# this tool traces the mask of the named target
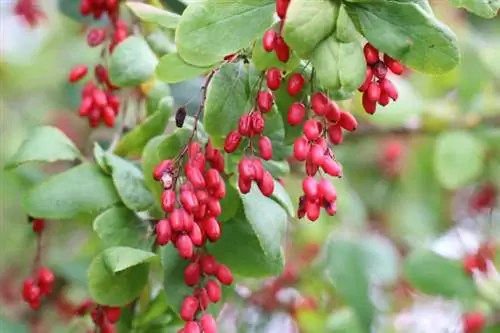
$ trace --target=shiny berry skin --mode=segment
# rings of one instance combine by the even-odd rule
[[[341,144],[343,141],[343,137],[342,128],[339,124],[329,125],[328,129],[327,134],[328,132],[328,137],[332,144],[337,145]]]
[[[194,262],[192,263],[191,263],[185,268],[184,273],[184,281],[186,285],[190,286],[194,286],[198,284],[200,280],[201,276],[201,271],[200,266],[198,263]]]
[[[323,162],[321,166],[325,172],[331,176],[336,177],[341,177],[342,175],[342,167],[335,161],[329,156],[325,155],[323,158]]]
[[[367,92],[364,93],[362,97],[362,104],[365,111],[369,114],[373,115],[376,111],[377,103],[378,99],[374,101],[370,97],[367,90]]]
[[[162,194],[161,201],[163,210],[167,213],[171,213],[174,209],[176,201],[176,196],[174,191],[172,190],[165,190]]]
[[[313,177],[309,176],[305,178],[304,179],[302,183],[302,188],[308,200],[314,200],[318,198],[318,183]]]
[[[249,136],[252,134],[252,130],[251,119],[250,115],[244,115],[240,117],[240,118],[238,126],[238,131],[241,136]]]
[[[328,105],[329,99],[324,93],[320,92],[315,92],[311,97],[311,107],[315,114],[319,116],[325,116],[328,110]]]
[[[398,61],[385,54],[384,53],[384,58],[383,56],[384,61],[387,66],[391,71],[392,72],[397,75],[401,75],[404,71],[404,66]]]
[[[217,333],[217,329],[215,320],[211,314],[205,314],[201,317],[200,321],[200,325],[204,333]]]
[[[272,108],[273,104],[273,96],[271,92],[269,91],[259,91],[258,93],[257,100],[257,104],[260,110],[265,113],[269,112]]]
[[[90,47],[94,47],[98,46],[103,43],[106,37],[106,33],[105,29],[99,28],[94,28],[90,29],[87,35],[87,43]]]
[[[260,190],[263,195],[268,197],[272,195],[274,191],[274,180],[272,176],[269,172],[264,172],[264,173],[262,177],[258,182],[258,186]]]
[[[38,284],[42,294],[47,295],[51,293],[55,280],[55,276],[53,272],[47,268],[45,267],[41,267],[38,271],[37,276]]]
[[[380,83],[381,91],[387,94],[388,97],[395,101],[398,99],[399,95],[396,87],[391,80],[387,79],[383,79],[385,80],[381,80]]]
[[[200,327],[197,322],[193,321],[190,321],[186,323],[184,327],[184,333],[201,333]]]
[[[226,137],[224,144],[224,151],[227,153],[231,153],[235,151],[238,147],[240,143],[242,138],[240,134],[236,131],[231,131]]]
[[[121,314],[121,309],[118,307],[103,307],[103,311],[105,316],[106,316],[107,320],[113,323],[117,322],[120,318]]]
[[[202,246],[204,242],[203,235],[201,229],[197,223],[193,223],[192,228],[189,233],[189,236],[194,246]]]
[[[29,303],[36,301],[39,298],[41,294],[40,288],[38,287],[32,279],[28,279],[23,282],[22,296],[23,300]]]
[[[371,82],[367,90],[363,95],[371,102],[377,102],[380,97],[381,92],[381,88],[377,82]]]
[[[390,103],[390,98],[385,91],[382,91],[380,95],[380,97],[378,101],[378,104],[385,107],[386,106]]]
[[[178,237],[176,243],[175,241],[175,245],[178,251],[180,256],[186,259],[189,259],[193,257],[194,251],[193,244],[190,237],[185,234],[183,234]]]
[[[68,77],[68,81],[72,83],[76,82],[83,78],[88,72],[88,67],[84,65],[75,65],[71,70]]]
[[[286,13],[291,0],[276,0],[276,12],[279,18],[283,19],[284,18],[285,18]]]
[[[479,312],[470,312],[462,315],[462,322],[464,330],[464,333],[478,333],[482,331],[485,326],[486,322],[486,320],[485,315]]]
[[[211,217],[209,218],[204,220],[202,224],[202,228],[209,240],[213,242],[217,241],[220,237],[221,235],[221,231],[220,226],[218,222],[215,218]]]
[[[41,219],[35,219],[31,221],[32,225],[32,228],[33,232],[38,233],[38,234],[42,233],[45,227],[45,220]]]
[[[264,129],[265,125],[265,122],[263,117],[261,113],[259,112],[253,112],[251,115],[252,130],[254,134],[261,134]]]
[[[290,49],[289,47],[281,36],[278,36],[275,43],[275,50],[274,50],[279,61],[283,62],[284,63],[288,62],[288,61],[290,57]]]
[[[274,67],[269,69],[266,73],[266,83],[268,88],[272,90],[276,90],[279,89],[281,82],[282,78],[282,74],[280,69]]]
[[[295,73],[290,76],[290,77],[287,84],[287,91],[290,96],[295,96],[299,94],[303,87],[305,83],[305,80],[303,75],[299,73]]]
[[[194,319],[196,312],[198,309],[199,303],[197,299],[193,296],[187,296],[184,300],[181,306],[180,313],[181,318],[185,321],[191,321]]]
[[[232,284],[233,280],[233,276],[231,271],[227,266],[220,264],[215,274],[217,278],[221,283],[225,285],[229,285]]]
[[[320,207],[318,203],[308,201],[305,208],[307,218],[312,221],[316,221],[319,218],[320,214]]]
[[[287,120],[290,125],[295,126],[301,124],[305,116],[306,112],[306,108],[303,103],[297,102],[293,102],[288,109]]]
[[[103,121],[106,126],[110,128],[114,127],[115,119],[115,112],[111,107],[106,105],[106,106],[101,109],[101,116]]]
[[[321,179],[318,183],[318,191],[323,198],[327,201],[329,202],[333,202],[336,200],[337,196],[336,191],[332,183],[326,179]]]
[[[315,120],[311,119],[310,119],[305,122],[303,130],[305,136],[308,140],[313,141],[319,138],[321,131],[321,124]]]
[[[276,31],[273,29],[269,29],[264,33],[263,40],[263,47],[266,52],[270,52],[274,50],[275,48],[276,43],[277,35]]]
[[[341,111],[338,105],[334,101],[330,100],[327,104],[327,111],[325,116],[328,121],[334,123],[338,122],[338,119],[339,121],[341,115]]]
[[[188,163],[185,167],[185,173],[187,178],[192,184],[195,188],[204,188],[206,185],[205,180],[200,170],[192,165]]]
[[[299,139],[298,137],[294,143],[293,152],[295,158],[299,161],[305,161],[308,156],[310,148],[309,149],[309,144],[306,138],[304,137],[300,137]]]
[[[217,269],[218,268],[217,263],[214,257],[210,255],[205,255],[200,258],[200,262],[201,268],[204,274],[209,275],[213,275],[216,273]]]
[[[221,298],[221,288],[218,282],[214,280],[209,280],[206,284],[205,286],[210,302],[215,303],[217,303]]]
[[[341,116],[338,122],[341,127],[348,131],[355,131],[357,127],[358,126],[357,121],[354,116],[350,113],[349,112],[341,111]]]
[[[270,138],[266,136],[261,136],[258,141],[259,153],[262,159],[266,160],[270,160],[272,157],[272,144]]]
[[[238,179],[238,187],[241,193],[246,194],[250,192],[252,181],[251,183],[251,179],[245,178],[240,175],[240,176]]]
[[[161,219],[156,225],[156,240],[157,244],[161,246],[165,245],[170,241],[171,237],[171,229],[169,221],[166,219]]]
[[[367,64],[372,65],[376,63],[379,59],[379,51],[370,44],[368,43],[364,45],[363,51]]]

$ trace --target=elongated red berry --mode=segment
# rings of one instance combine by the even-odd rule
[[[273,104],[273,97],[271,92],[269,91],[259,91],[258,93],[257,100],[257,104],[261,112],[265,113],[269,112],[272,108]]]
[[[246,114],[241,116],[239,122],[238,127],[238,131],[241,136],[250,136],[252,132],[252,128],[251,119],[250,115],[249,115]]]
[[[307,201],[305,208],[306,212],[307,218],[312,221],[315,221],[319,218],[320,214],[320,207],[319,203],[311,201]]]
[[[221,231],[220,226],[218,222],[215,218],[211,217],[206,219],[205,219],[202,224],[202,228],[209,240],[213,242],[218,240],[219,239],[221,235]]]
[[[88,71],[88,67],[84,65],[75,65],[71,70],[68,77],[68,81],[73,83],[78,81],[84,77],[87,73]]]
[[[333,124],[328,127],[328,137],[332,144],[337,145],[341,144],[343,140],[343,138],[342,127],[338,124]]]
[[[385,79],[380,81],[381,91],[387,94],[388,97],[395,101],[397,100],[399,96],[398,91],[396,87],[391,80],[387,79]]]
[[[289,5],[289,4],[291,0],[276,0],[276,12],[279,18],[284,19]]]
[[[305,83],[305,79],[303,75],[299,73],[293,73],[290,77],[287,84],[287,91],[290,96],[295,96],[299,94],[303,87]]]
[[[372,65],[376,63],[379,59],[379,51],[370,44],[368,43],[364,46],[363,50],[364,54],[367,64]]]
[[[218,267],[217,263],[214,257],[210,255],[205,255],[200,258],[200,262],[201,268],[204,274],[209,275],[213,275],[217,272]]]
[[[185,166],[185,173],[188,180],[192,183],[195,188],[202,188],[206,186],[205,180],[200,170],[189,163],[188,162]]]
[[[217,278],[220,282],[221,283],[225,285],[229,285],[232,284],[233,280],[233,276],[231,270],[226,266],[222,264],[219,264],[217,270],[215,274]]]
[[[303,130],[305,135],[308,140],[312,141],[316,140],[320,136],[321,130],[321,124],[317,121],[313,119],[310,119],[305,122]]]
[[[104,108],[106,105],[107,107],[107,97],[103,90],[98,89],[94,89],[92,93],[93,103],[97,106],[101,108]]]
[[[275,52],[278,59],[280,61],[285,63],[289,61],[290,55],[290,51],[289,47],[281,36],[276,37],[275,48]]]
[[[295,126],[301,124],[304,118],[306,113],[306,110],[305,105],[299,102],[293,102],[288,109],[287,120],[290,125]]]
[[[231,153],[235,151],[238,147],[241,141],[241,135],[236,131],[231,131],[226,137],[224,144],[224,151],[227,153]]]
[[[179,232],[183,230],[184,226],[184,215],[186,212],[182,209],[174,209],[172,213],[171,213],[169,217],[169,221],[171,228],[174,232]]]
[[[339,125],[343,128],[348,131],[355,131],[357,127],[358,126],[357,121],[354,116],[351,113],[343,111],[342,110],[341,115],[339,122]]]
[[[302,188],[308,200],[314,200],[318,198],[318,183],[313,177],[309,176],[305,178],[304,179],[302,183]]]
[[[315,114],[319,116],[325,116],[328,110],[328,103],[329,99],[324,93],[320,92],[315,92],[311,97],[311,107]]]
[[[371,67],[367,67],[366,73],[365,80],[361,86],[357,89],[361,92],[365,92],[368,88],[373,79],[373,71]]]
[[[23,282],[22,296],[23,300],[29,303],[36,301],[39,298],[41,293],[40,289],[35,283],[32,279],[28,279]]]
[[[462,315],[462,321],[464,332],[465,333],[478,333],[482,331],[486,323],[486,320],[485,315],[479,312],[469,312]]]
[[[161,246],[165,245],[170,241],[171,235],[171,229],[169,221],[166,219],[161,219],[156,225],[156,240],[157,244]]]
[[[266,73],[266,83],[269,89],[274,90],[275,90],[279,89],[281,82],[282,78],[282,74],[280,69],[275,67],[269,69]]]
[[[33,232],[38,233],[38,234],[42,233],[45,227],[45,220],[43,219],[35,219],[31,221],[32,225],[32,228]]]
[[[387,67],[385,63],[381,61],[377,61],[373,66],[373,72],[376,77],[380,79],[384,79],[386,77],[387,71]]]
[[[377,102],[380,97],[381,89],[381,88],[377,82],[371,82],[367,90],[363,95],[371,102]]]
[[[379,104],[382,106],[387,106],[390,102],[390,98],[385,91],[382,91],[379,98],[378,103]]]
[[[325,150],[320,145],[316,144],[312,144],[309,151],[308,160],[312,163],[318,166],[322,164],[322,162]]]
[[[326,179],[321,179],[318,184],[318,191],[321,197],[322,196],[326,201],[330,202],[334,202],[337,198],[337,194],[335,189],[332,183]]]
[[[218,282],[214,280],[209,280],[206,284],[205,286],[210,302],[215,303],[217,303],[221,298],[221,288]]]
[[[327,107],[327,111],[325,116],[329,122],[335,123],[339,120],[341,115],[341,111],[338,105],[333,100],[329,100],[326,106]]]
[[[274,180],[272,176],[269,172],[266,171],[258,182],[258,186],[260,190],[263,195],[268,197],[272,195],[274,191]]]
[[[259,139],[258,144],[260,157],[265,160],[270,160],[272,157],[272,143],[269,137],[262,135]]]
[[[398,61],[392,58],[386,54],[384,54],[384,61],[387,66],[391,71],[392,72],[397,75],[401,75],[402,74],[404,70],[404,66]]]
[[[180,256],[186,259],[190,259],[193,255],[194,254],[193,249],[193,244],[190,237],[186,234],[183,234],[178,237],[176,242],[175,244]]]
[[[38,270],[37,275],[37,279],[41,294],[48,295],[52,292],[52,289],[55,282],[55,276],[53,272],[47,268],[46,267],[42,267]]]
[[[376,111],[377,103],[378,99],[374,101],[373,101],[368,93],[368,91],[367,90],[364,94],[363,92],[362,100],[362,104],[365,111],[369,114],[374,114]]]
[[[103,307],[103,311],[105,316],[106,316],[107,320],[113,323],[117,322],[120,319],[121,315],[121,309],[118,307]]]
[[[304,137],[298,137],[294,143],[293,152],[295,158],[299,161],[305,161],[308,156],[310,148],[309,149],[309,144],[306,138]]]
[[[217,329],[215,320],[211,314],[206,313],[206,314],[203,315],[200,320],[200,325],[204,333],[217,333]]]
[[[252,130],[254,134],[261,134],[264,129],[265,125],[265,121],[261,113],[259,112],[253,112],[251,115]]]
[[[186,267],[184,271],[184,281],[186,285],[191,286],[197,285],[199,283],[201,276],[201,270],[199,265],[197,262],[193,262],[186,266]]]
[[[189,321],[193,320],[196,313],[198,309],[199,303],[197,299],[193,296],[187,296],[184,300],[181,306],[180,313],[181,318],[185,321]]]
[[[202,231],[200,227],[197,223],[193,223],[191,230],[189,232],[189,236],[194,246],[202,246],[204,242]]]
[[[266,52],[270,52],[274,50],[275,48],[276,43],[277,35],[276,31],[273,29],[269,29],[264,33],[263,40],[263,47]]]
[[[87,35],[87,44],[91,47],[95,47],[103,43],[106,37],[106,33],[105,29],[101,28],[93,28],[91,29],[90,29]]]
[[[101,116],[104,123],[107,127],[112,128],[114,127],[115,122],[116,118],[115,116],[115,112],[110,106],[106,105],[105,107],[101,108]]]
[[[200,327],[197,322],[193,321],[190,321],[186,323],[184,327],[184,333],[201,333],[201,331]]]
[[[328,155],[324,155],[323,162],[321,166],[325,172],[331,176],[336,177],[341,177],[342,175],[342,167]]]
[[[171,190],[165,190],[162,194],[161,201],[163,210],[167,213],[171,213],[173,210],[175,206],[176,200],[175,202],[176,197],[175,192]]]

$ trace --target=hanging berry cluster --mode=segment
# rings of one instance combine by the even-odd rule
[[[222,213],[220,201],[226,194],[225,184],[221,175],[224,171],[224,159],[220,151],[216,149],[208,142],[203,150],[198,142],[190,142],[175,159],[160,162],[153,171],[153,177],[162,184],[164,189],[161,200],[163,209],[167,216],[156,224],[156,243],[162,246],[172,242],[181,257],[189,261],[184,272],[184,281],[186,285],[194,288],[193,294],[185,297],[180,310],[181,317],[186,323],[179,333],[192,333],[199,332],[216,333],[216,324],[214,318],[205,312],[210,302],[215,303],[221,299],[221,284],[228,285],[232,284],[233,278],[231,270],[226,266],[217,262],[214,257],[209,254],[204,246],[207,241],[216,242],[221,236],[221,227],[216,218]],[[184,164],[184,156],[187,151],[187,160]]]
[[[35,0],[18,0],[14,8],[14,13],[19,16],[23,18],[31,27],[35,27],[39,24],[40,20],[45,19],[46,17],[39,7]]]
[[[42,234],[45,228],[45,220],[41,219],[36,219],[30,218],[33,232],[36,234],[37,240],[37,250],[33,270],[33,275],[29,278],[25,279],[23,283],[22,298],[34,311],[40,308],[42,297],[51,295],[55,280],[55,276],[52,271],[45,267],[41,267],[41,252],[42,248],[41,244],[42,240]]]
[[[115,307],[103,306],[96,304],[91,300],[86,300],[76,307],[74,312],[76,316],[84,317],[90,313],[92,320],[95,325],[95,330],[88,331],[90,333],[116,333],[116,328],[115,323],[120,319],[121,315],[121,310],[119,307]]]
[[[86,39],[88,44],[91,48],[102,46],[101,52],[103,63],[95,65],[93,71],[94,79],[87,82],[81,92],[81,103],[79,109],[79,116],[88,118],[89,125],[93,128],[97,127],[101,121],[108,127],[114,127],[116,117],[119,113],[120,101],[116,94],[118,87],[114,86],[110,81],[106,64],[106,57],[111,54],[116,46],[128,37],[129,33],[129,29],[127,25],[124,21],[118,19],[119,13],[119,0],[82,0],[80,4],[80,13],[84,16],[92,15],[95,20],[99,19],[106,13],[111,23],[107,28],[100,28],[95,27],[88,30]],[[87,75],[89,68],[85,65],[75,65],[69,73],[68,80],[71,84],[79,81]]]
[[[398,90],[391,80],[387,78],[388,70],[397,75],[401,75],[404,70],[404,66],[398,61],[385,54],[383,56],[383,61],[380,60],[380,52],[370,44],[366,43],[363,49],[364,54],[367,65],[366,77],[364,83],[360,86],[358,90],[363,93],[362,102],[364,110],[370,114],[374,114],[378,104],[385,106],[389,104],[391,99],[395,102],[398,98]]]

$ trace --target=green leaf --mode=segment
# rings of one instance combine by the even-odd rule
[[[179,54],[187,63],[203,67],[210,66],[221,61],[224,56],[235,52],[247,46],[258,37],[262,35],[271,25],[275,8],[274,0],[236,0],[232,1],[216,0],[206,0],[208,1],[191,3],[184,12],[176,33],[176,43]]]
[[[271,111],[264,115],[265,121],[265,126],[263,134],[271,139],[273,151],[273,156],[271,157],[275,160],[285,160],[291,153],[284,148],[285,132],[284,121],[281,115],[277,110],[277,109],[274,105]]]
[[[134,165],[130,162],[114,155],[110,153],[106,153],[105,158],[106,163],[112,168],[112,179],[119,196],[127,207],[135,211],[144,211],[153,205],[153,198],[151,193],[146,186],[141,171]]]
[[[123,271],[113,274],[111,270],[107,265],[102,253],[95,257],[88,269],[89,292],[92,298],[96,303],[111,306],[122,306],[127,304],[134,300],[139,295],[146,284],[148,279],[148,275],[149,271],[147,262],[132,267]]]
[[[366,67],[362,48],[358,42],[348,43],[343,43],[337,40],[335,36],[331,35],[320,43],[316,49],[312,53],[310,59],[312,64],[316,70],[316,75],[321,85],[326,89],[339,90],[346,92],[351,92],[356,90],[364,81],[366,74]]]
[[[285,176],[289,174],[290,172],[290,166],[288,162],[286,161],[278,161],[270,160],[268,161],[263,161],[264,168],[272,174],[274,178],[280,178]]]
[[[283,28],[283,36],[288,45],[303,58],[307,58],[309,54],[313,51],[320,42],[333,32],[338,13],[338,5],[332,1],[326,0],[293,0],[288,7],[286,17]]]
[[[459,8],[463,8],[477,15],[481,16],[485,18],[492,18],[496,17],[498,12],[500,9],[500,0],[450,0],[451,4]]]
[[[465,297],[473,297],[476,291],[474,281],[471,277],[466,274],[460,261],[446,258],[428,249],[418,249],[409,254],[404,262],[403,271],[405,277],[411,285],[426,294],[443,296],[448,298]]]
[[[105,160],[105,153],[106,153],[99,144],[100,143],[94,142],[93,151],[93,156],[96,163],[101,169],[103,171],[106,173],[110,174],[112,172],[111,171]]]
[[[483,173],[486,154],[485,148],[482,142],[471,134],[467,132],[448,132],[440,135],[436,140],[436,144],[434,152],[434,167],[437,179],[446,189],[456,189],[472,182],[476,179]]]
[[[147,238],[149,237],[147,224],[140,219],[134,212],[127,208],[118,206],[120,207],[113,207],[100,214],[93,222],[93,228],[106,247],[123,246],[144,249],[150,248],[151,240]]]
[[[211,71],[215,66],[202,67],[198,67],[190,64],[186,62],[181,58],[177,52],[165,55],[161,58],[159,63],[156,69],[156,74],[159,79],[165,82],[170,83],[174,83],[194,78],[203,74]]]
[[[132,87],[137,86],[146,81],[153,75],[158,62],[156,57],[145,40],[139,37],[131,36],[117,46],[110,57],[109,68],[110,79],[113,84],[122,87]]]
[[[338,16],[336,24],[335,34],[338,40],[345,43],[356,42],[360,36],[356,29],[355,25],[348,13],[344,4],[342,4],[339,9]]]
[[[291,72],[297,68],[300,64],[300,59],[297,55],[292,49],[291,53],[290,58],[286,63],[279,61],[275,53],[273,52],[266,52],[263,47],[263,36],[260,36],[254,44],[252,51],[252,62],[257,70],[264,71],[272,67],[276,67],[288,72]],[[279,23],[276,23],[273,28],[278,30]]]
[[[161,103],[163,107],[148,117],[145,121],[123,136],[119,142],[114,152],[120,156],[140,156],[143,149],[149,140],[151,138],[164,132],[168,121],[172,113],[173,107],[173,97],[166,97]]]
[[[373,234],[373,235],[366,236],[361,244],[362,249],[364,250],[366,263],[369,274],[369,278],[376,283],[386,285],[390,285],[397,282],[399,271],[399,256],[397,250],[391,241],[384,236]]]
[[[251,103],[249,103],[248,75],[248,71],[242,63],[231,63],[223,66],[213,77],[208,87],[204,115],[204,127],[209,136],[214,139],[214,146],[221,142],[230,131],[237,127],[240,116],[248,112],[251,107]]]
[[[147,187],[148,187],[152,194],[154,202],[154,206],[150,212],[154,218],[162,218],[164,215],[161,204],[161,195],[163,191],[161,184],[154,179],[152,175],[153,171],[156,166],[161,160],[158,155],[158,147],[161,142],[167,138],[166,134],[152,138],[149,142],[148,142],[143,151],[142,158],[142,167],[143,171],[144,181]]]
[[[1,317],[0,315],[0,327],[4,332],[13,333],[27,333],[31,331],[28,327],[27,324],[11,321],[11,320],[6,318],[2,315]]]
[[[223,197],[220,203],[222,208],[222,213],[217,219],[220,223],[228,220],[234,217],[242,205],[240,197],[238,191],[230,182],[226,181],[225,184],[226,190],[226,194],[224,198]]]
[[[210,246],[210,252],[221,262],[230,266],[235,274],[254,277],[279,274],[282,270],[284,265],[284,255],[281,245],[284,239],[287,219],[286,213],[281,206],[272,199],[263,196],[255,184],[247,195],[240,194],[244,209],[236,216],[222,225],[222,237],[218,242]],[[262,214],[263,210],[267,214]]]
[[[174,158],[181,150],[187,143],[191,135],[191,131],[185,128],[179,128],[174,131],[171,135],[165,138],[159,145],[157,149],[160,160],[165,160]]]
[[[275,187],[274,186],[274,191],[271,197],[273,199],[284,209],[290,217],[295,217],[295,210],[290,197],[286,190],[285,189],[278,181],[274,181]]]
[[[81,157],[80,153],[73,143],[62,131],[57,128],[49,126],[35,127],[28,135],[14,155],[9,160],[5,165],[5,169],[11,169],[28,162],[54,162],[64,160],[71,161]]]
[[[96,214],[119,202],[120,198],[114,188],[112,181],[101,172],[98,166],[85,163],[59,174],[53,176],[31,189],[27,194],[23,202],[25,210],[30,216],[39,217],[43,217],[49,219],[69,219]]]
[[[155,78],[147,83],[146,82],[147,87],[145,92],[147,96],[146,102],[147,110],[147,114],[150,115],[165,108],[166,109],[173,108],[173,102],[171,94],[171,90],[169,85]]]
[[[384,1],[375,3],[368,3],[346,4],[350,14],[359,18],[360,25],[366,39],[378,49],[396,59],[400,60],[413,69],[427,73],[438,74],[446,73],[456,67],[459,61],[459,52],[456,37],[451,30],[418,4],[410,2]]]
[[[365,331],[369,332],[374,316],[374,308],[369,295],[369,279],[364,250],[358,242],[348,240],[334,239],[327,244],[326,253],[327,257],[327,273],[340,297],[352,308]]]
[[[192,288],[188,286],[184,283],[184,270],[190,262],[182,259],[179,255],[178,252],[172,244],[168,244],[168,245],[161,247],[161,256],[163,267],[163,275],[164,279],[163,284],[164,289],[167,296],[167,301],[170,306],[177,311],[180,309],[183,299],[188,295],[192,295]]]
[[[111,270],[114,273],[118,273],[120,272],[144,263],[148,261],[152,258],[156,256],[156,254],[152,252],[129,247],[111,247],[103,251],[103,257],[106,264]]]
[[[126,4],[133,13],[137,16],[143,21],[150,23],[154,23],[168,29],[175,29],[180,21],[181,16],[163,9],[158,8],[144,3],[134,2],[126,2]]]

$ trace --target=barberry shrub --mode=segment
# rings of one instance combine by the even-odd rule
[[[324,242],[321,249],[287,243],[286,235],[293,229],[314,223],[332,223],[354,199],[345,189],[345,173],[357,178],[356,170],[344,169],[342,148],[349,137],[360,130],[364,119],[377,117],[399,101],[399,77],[413,70],[431,75],[450,73],[460,62],[458,41],[451,29],[437,19],[427,1],[365,0],[209,0],[191,2],[180,14],[168,10],[159,1],[61,0],[60,7],[64,14],[85,23],[85,43],[102,56],[92,64],[77,63],[68,71],[67,82],[81,89],[77,113],[92,129],[104,125],[115,133],[107,148],[95,142],[91,154],[85,154],[58,128],[45,126],[34,129],[5,166],[10,170],[29,163],[72,161],[76,165],[33,186],[24,196],[23,205],[36,238],[36,257],[31,274],[25,277],[20,295],[30,308],[38,312],[56,291],[58,279],[41,251],[48,225],[70,220],[90,223],[101,247],[87,268],[87,284],[90,297],[70,310],[73,316],[86,318],[93,332],[148,332],[156,330],[181,333],[224,332],[216,320],[227,299],[245,300],[268,311],[285,311],[300,323],[303,314],[321,322],[327,314],[318,310],[324,297],[283,300],[277,294],[310,275],[318,274],[349,309],[338,314],[335,332],[384,332],[378,318],[385,311],[373,295],[388,285],[394,294],[415,292],[463,301],[458,326],[467,333],[497,328],[500,287],[495,263],[498,237],[490,237],[461,257],[451,259],[427,248],[416,247],[406,256],[407,244],[403,245],[404,261],[399,268],[400,253],[388,240],[367,233],[364,240],[339,231]],[[441,133],[435,143],[433,169],[441,187],[449,192],[479,179],[486,164],[488,147],[468,131]],[[380,178],[396,184],[408,146],[398,140],[381,145]],[[473,216],[491,212],[497,200],[497,183],[488,179],[472,196],[467,212]],[[201,77],[203,81],[196,97],[183,104],[173,98],[169,86]],[[499,6],[497,2],[450,1],[486,17],[493,17]],[[273,282],[247,297],[235,286],[239,281],[275,276]],[[32,1],[19,1],[15,11],[34,26],[42,14]],[[286,184],[291,169],[301,180]],[[355,112],[349,101],[360,101],[360,109]],[[402,179],[400,193],[411,190]],[[400,215],[411,214],[413,207],[404,207]],[[151,38],[150,30],[161,34],[164,39]],[[377,202],[377,193],[363,193]],[[473,304],[480,293],[483,304]],[[431,204],[427,197],[416,205]],[[331,292],[322,284],[320,294]],[[418,178],[426,172],[415,169]],[[332,304],[321,304],[330,311]]]

